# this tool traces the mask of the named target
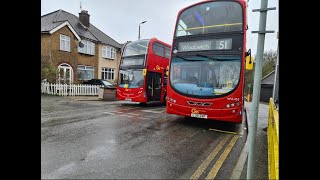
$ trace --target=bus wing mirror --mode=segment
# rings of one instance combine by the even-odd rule
[[[253,63],[254,65],[253,60],[254,60],[252,56],[251,58],[251,49],[249,49],[246,53],[246,70],[252,70],[253,68]]]
[[[169,66],[167,66],[166,71],[166,76],[168,76],[169,72]]]
[[[146,75],[147,70],[145,69],[143,69],[143,76],[147,76]]]

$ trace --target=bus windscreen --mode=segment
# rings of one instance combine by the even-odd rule
[[[225,94],[231,91],[237,87],[240,79],[241,57],[239,56],[203,56],[200,55],[196,56],[192,56],[184,57],[176,56],[172,58],[171,66],[170,71],[170,78],[171,86],[178,92],[187,96],[193,97],[208,98]]]

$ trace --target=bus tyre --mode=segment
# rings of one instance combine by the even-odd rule
[[[142,105],[140,106],[146,107],[147,105],[148,104],[143,102],[139,104]]]

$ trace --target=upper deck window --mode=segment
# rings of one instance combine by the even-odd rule
[[[132,42],[131,42],[127,44],[124,50],[123,57],[132,56],[140,55],[144,55],[147,54],[148,50],[148,46],[149,40],[140,40]]]
[[[243,12],[240,3],[236,2],[222,1],[217,2],[210,2],[197,5],[183,11],[179,17],[175,35],[176,37],[183,36],[203,34],[216,33],[238,31],[243,31]]]
[[[153,46],[153,52],[157,55],[161,57],[164,57],[164,46],[162,44],[158,43],[154,43]]]

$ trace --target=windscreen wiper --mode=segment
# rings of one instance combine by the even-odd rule
[[[202,60],[197,60],[187,59],[178,55],[175,55],[175,57],[177,57],[186,61],[204,61]]]
[[[238,61],[241,59],[225,59],[213,58],[206,55],[200,54],[196,54],[196,56],[207,58],[211,60],[218,61]]]
[[[208,56],[201,54],[196,54],[196,56],[207,58],[215,61],[224,61],[224,60],[217,58],[212,58]]]

